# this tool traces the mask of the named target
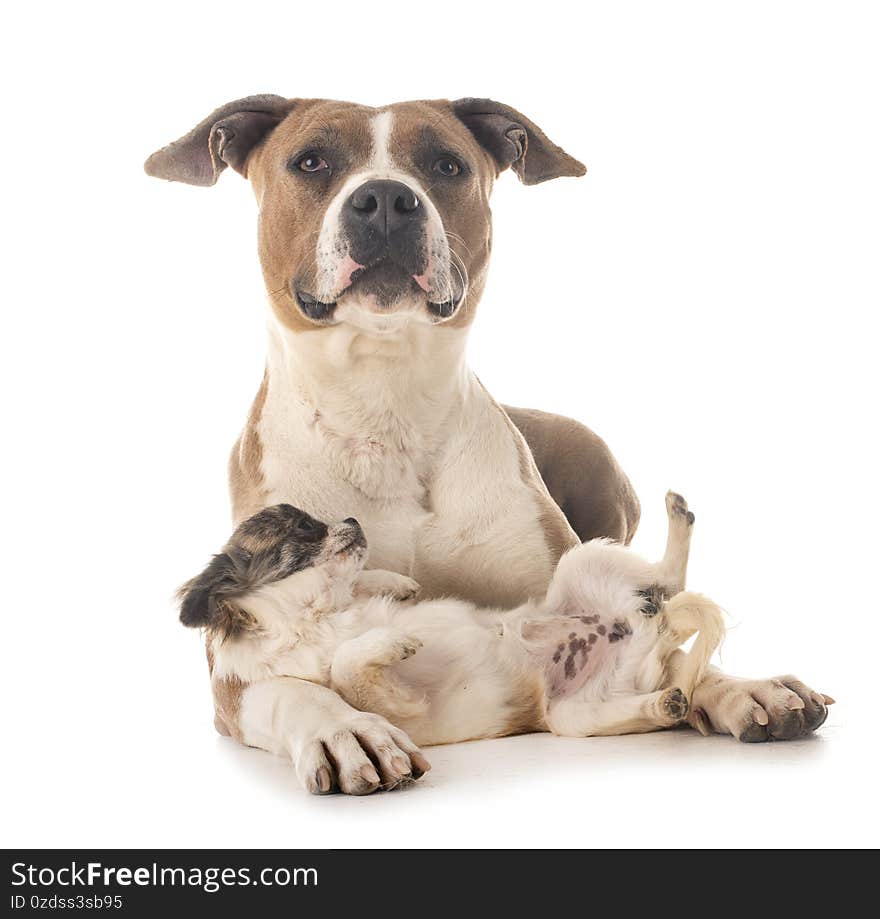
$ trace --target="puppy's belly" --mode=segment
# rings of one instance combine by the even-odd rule
[[[401,725],[418,744],[449,743],[510,733],[510,726],[520,713],[515,708],[522,705],[526,689],[533,682],[528,679],[529,669],[520,645],[509,640],[494,622],[475,621],[471,605],[452,601],[432,601],[405,612],[394,624],[423,642],[423,646],[413,657],[393,666],[395,677],[409,689],[428,700],[425,716]]]
[[[586,702],[600,701],[616,693],[633,693],[646,691],[643,685],[646,667],[657,640],[656,628],[644,618],[612,617],[598,613],[526,621],[523,625],[522,634],[534,663],[541,671],[548,704],[564,699],[575,699]]]

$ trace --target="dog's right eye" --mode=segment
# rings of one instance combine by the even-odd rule
[[[312,152],[307,152],[291,160],[290,166],[293,170],[308,173],[316,173],[329,169],[329,165],[325,159],[316,153]]]

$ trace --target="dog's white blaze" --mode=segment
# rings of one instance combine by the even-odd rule
[[[393,167],[390,151],[390,141],[393,128],[393,112],[387,110],[375,115],[371,122],[371,130],[373,137],[372,167],[375,172],[390,171]]]

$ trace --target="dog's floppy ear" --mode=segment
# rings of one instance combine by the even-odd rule
[[[296,102],[276,95],[254,95],[228,103],[216,110],[187,134],[151,155],[147,160],[144,167],[147,174],[159,178],[202,186],[214,185],[227,164],[245,177],[248,155],[291,111]]]
[[[510,167],[524,184],[531,185],[564,176],[583,176],[587,168],[552,142],[536,124],[511,107],[488,99],[464,98],[452,103],[453,111],[495,160],[499,172]]]
[[[196,628],[209,627],[226,635],[233,635],[253,626],[253,620],[235,601],[234,597],[245,592],[247,588],[242,581],[241,568],[231,556],[225,552],[215,556],[202,573],[182,586],[178,592],[180,604],[180,621],[186,626]]]

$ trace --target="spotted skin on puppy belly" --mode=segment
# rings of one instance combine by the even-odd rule
[[[611,656],[616,656],[620,647],[618,643],[632,634],[628,624],[594,614],[525,621],[522,626],[521,634],[531,654],[540,660],[543,666],[547,698],[552,699],[570,696],[578,691],[607,664]]]

